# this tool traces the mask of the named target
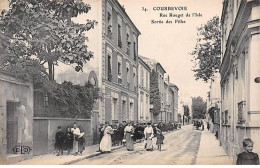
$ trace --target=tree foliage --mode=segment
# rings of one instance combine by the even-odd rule
[[[160,113],[161,107],[161,101],[159,89],[158,80],[158,74],[154,71],[156,70],[152,70],[150,77],[150,104],[154,105],[153,106],[153,107],[152,111],[154,115],[158,115]]]
[[[202,27],[197,28],[198,34],[197,41],[196,45],[194,49],[190,54],[194,56],[192,60],[194,63],[193,71],[195,72],[195,76],[196,80],[201,79],[207,82],[220,67],[221,61],[221,37],[220,24],[220,20],[218,16],[216,16],[211,19],[204,25],[200,26]]]
[[[207,103],[200,97],[193,97],[192,100],[192,111],[193,119],[200,119],[204,118],[206,113],[207,107]]]
[[[49,79],[53,81],[53,66],[58,65],[58,61],[68,64],[74,65],[76,71],[82,70],[84,63],[93,57],[93,53],[87,50],[87,46],[85,43],[87,38],[84,34],[84,32],[94,28],[96,21],[87,20],[85,25],[72,22],[72,18],[76,17],[80,14],[88,12],[91,8],[88,4],[84,4],[81,0],[11,0],[9,6],[10,7],[8,11],[3,10],[1,13],[0,29],[3,34],[8,40],[9,44],[7,50],[9,54],[4,55],[4,66],[9,66],[13,64],[17,64],[23,61],[28,60],[38,61],[40,66],[41,65],[47,64],[49,70],[48,75]]]
[[[184,114],[187,118],[188,117],[190,116],[190,110],[188,105],[183,105],[184,110]]]

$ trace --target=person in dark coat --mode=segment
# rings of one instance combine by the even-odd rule
[[[64,144],[65,148],[68,152],[68,156],[69,155],[73,148],[74,135],[73,134],[71,131],[71,128],[69,127],[68,126],[67,131],[65,134],[65,140]]]
[[[209,131],[210,127],[209,122],[207,122],[207,128]]]
[[[162,133],[162,131],[156,126],[158,125],[155,125],[156,133],[157,140],[156,141],[156,145],[158,146],[158,150],[162,151],[161,150],[161,145],[163,144],[164,136]]]
[[[61,130],[61,128],[62,127],[58,126],[58,132],[56,133],[55,140],[55,148],[57,153],[56,156],[62,155],[63,154],[64,140],[64,134]]]
[[[243,147],[245,151],[241,153],[238,154],[236,165],[259,165],[259,158],[257,153],[252,152],[253,148],[253,142],[250,138],[243,140]]]
[[[99,128],[99,132],[100,136],[99,143],[99,145],[103,137],[104,133],[103,129],[104,131],[104,125],[105,124],[101,123]],[[98,151],[95,152],[101,152],[100,149],[100,145]]]
[[[79,155],[82,155],[83,150],[84,152],[85,146],[85,137],[84,139],[85,132],[81,132],[83,133],[79,133],[81,134],[77,136],[76,139],[78,142],[78,151]]]

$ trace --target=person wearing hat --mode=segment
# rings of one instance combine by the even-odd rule
[[[146,124],[148,125],[147,126],[144,130],[144,134],[146,142],[146,150],[148,151],[152,151],[153,149],[152,139],[154,135],[154,132],[150,122]]]
[[[61,126],[58,126],[58,132],[56,133],[55,140],[55,148],[57,153],[56,156],[62,155],[63,153],[64,139],[64,134],[61,130]]]
[[[107,153],[111,152],[112,148],[112,142],[111,135],[113,134],[113,130],[107,121],[106,123],[105,121],[105,126],[103,130],[104,130],[104,134],[100,143],[100,149],[101,153]]]
[[[134,134],[134,127],[133,127],[131,122],[128,122],[128,123],[124,130],[124,134],[126,141],[126,149],[129,151],[133,151],[134,149],[134,142],[133,138]]]
[[[79,155],[82,155],[82,153],[85,148],[85,139],[84,138],[85,132],[81,132],[83,133],[79,133],[81,134],[77,136],[78,146],[78,151]]]
[[[69,155],[70,154],[72,149],[73,149],[73,145],[74,137],[73,133],[71,132],[71,128],[69,127],[68,126],[67,131],[65,134],[65,140],[64,145],[66,149],[68,152],[67,154]]]

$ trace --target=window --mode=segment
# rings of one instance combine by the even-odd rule
[[[118,62],[118,76],[122,77],[121,76],[121,62]]]
[[[48,107],[48,96],[46,92],[43,97],[43,107],[46,108]]]
[[[108,2],[107,4],[107,34],[110,39],[112,39],[112,7]]]
[[[112,56],[108,55],[108,80],[111,81],[112,79],[112,74],[111,61],[111,57]]]
[[[107,47],[107,80],[112,81],[112,49],[109,47]]]
[[[141,69],[141,86],[144,87],[144,72],[142,68]]]
[[[121,31],[122,27],[122,20],[120,16],[118,16],[118,45],[121,49],[122,47],[122,29]]]
[[[122,84],[122,59],[119,55],[118,58],[118,65],[117,63],[118,67],[118,83],[121,84]]]
[[[133,43],[134,45],[133,44],[134,48],[134,60],[136,61],[137,54],[136,53],[136,42]]]
[[[149,89],[148,86],[149,81],[148,76],[148,72],[146,72],[146,89]]]

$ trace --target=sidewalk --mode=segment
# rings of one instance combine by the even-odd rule
[[[99,146],[100,145],[93,145],[85,147],[85,149],[82,154],[82,156],[67,155],[67,151],[65,151],[63,155],[57,156],[56,157],[56,153],[49,154],[37,156],[35,156],[31,159],[15,163],[15,165],[66,165],[70,164],[89,158],[100,155],[102,153],[98,152],[95,152],[98,150]],[[125,147],[123,146],[114,146],[116,147],[112,147],[112,151],[115,150]]]
[[[213,133],[209,132],[211,131],[203,130],[201,136],[200,145],[197,156],[196,163],[194,164],[199,165],[232,165],[232,161],[229,158],[229,157],[221,146],[219,146],[219,140],[217,140]]]

